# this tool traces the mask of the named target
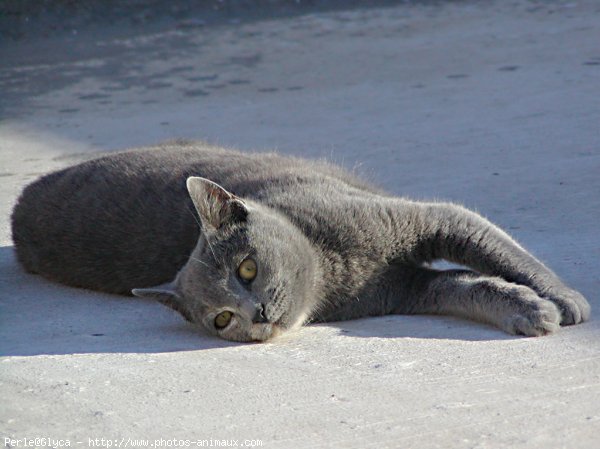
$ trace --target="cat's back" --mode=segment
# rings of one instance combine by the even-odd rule
[[[286,180],[316,177],[346,178],[351,183],[353,177],[337,167],[321,162],[283,156],[275,153],[245,153],[202,143],[178,140],[156,146],[111,153],[47,174],[27,186],[20,197],[14,213],[17,217],[29,206],[49,207],[56,208],[57,204],[76,203],[80,209],[87,205],[96,206],[99,199],[123,203],[127,198],[134,197],[139,201],[144,202],[140,195],[149,191],[164,193],[185,193],[185,180],[190,176],[202,176],[220,184],[227,189],[241,196],[255,196],[259,191]],[[173,195],[161,195],[152,199],[154,206],[164,205],[174,199]]]
[[[202,176],[215,182],[241,196],[253,196],[253,193],[276,184],[294,184],[293,180],[303,183],[325,179],[342,182],[356,188],[372,191],[372,187],[351,173],[340,167],[322,160],[311,160],[269,152],[250,153],[214,146],[201,142],[177,140],[155,146],[139,148],[120,152],[114,152],[50,174],[33,183],[30,188],[37,184],[47,186],[52,185],[54,189],[64,188],[70,190],[87,180],[94,180],[93,191],[108,185],[112,191],[121,194],[117,189],[124,187],[130,190],[133,181],[156,184],[180,182],[189,176]]]

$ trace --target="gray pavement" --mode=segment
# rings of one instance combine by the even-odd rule
[[[0,437],[7,448],[26,438],[51,438],[54,445],[68,440],[73,447],[96,447],[139,442],[174,447],[173,441],[234,440],[267,448],[598,448],[600,440],[600,274],[600,3],[594,0],[533,2],[519,1],[408,3],[386,8],[322,11],[270,19],[218,23],[151,21],[138,28],[119,25],[0,42],[0,398]],[[24,273],[15,262],[8,217],[21,188],[41,174],[107,151],[174,138],[195,138],[247,150],[276,149],[282,153],[327,158],[357,171],[392,192],[416,198],[453,200],[477,210],[506,229],[591,301],[593,309],[591,321],[542,338],[514,338],[487,326],[451,318],[426,316],[393,316],[306,327],[270,343],[241,345],[205,337],[170,310],[152,302],[67,288]]]

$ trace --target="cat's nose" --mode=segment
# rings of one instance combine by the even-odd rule
[[[255,314],[252,320],[254,324],[255,323],[267,323],[270,321],[265,317],[265,312],[264,305],[259,303],[255,305],[256,309]]]

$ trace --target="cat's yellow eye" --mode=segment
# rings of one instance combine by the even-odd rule
[[[241,279],[246,282],[250,282],[256,278],[257,274],[257,266],[256,262],[252,259],[248,258],[241,262],[238,268],[238,274]]]
[[[233,316],[233,313],[229,311],[224,311],[220,313],[215,317],[214,324],[217,329],[222,329],[226,327],[230,323]]]

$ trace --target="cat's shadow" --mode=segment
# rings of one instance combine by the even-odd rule
[[[107,353],[153,353],[206,350],[236,346],[240,344],[205,335],[194,326],[186,322],[175,312],[153,301],[99,293],[67,287],[50,282],[41,277],[25,273],[16,260],[12,246],[0,247],[0,356],[26,356],[46,354]],[[427,338],[477,341],[515,338],[491,328],[470,322],[448,318],[427,316],[389,316],[320,325],[338,328],[340,334],[351,337],[408,338]]]
[[[27,274],[17,262],[12,246],[0,247],[0,355],[25,356],[49,354],[104,353],[155,353],[183,351],[207,350],[235,346],[239,344],[204,335],[192,325],[184,321],[179,314],[156,302],[136,298],[105,294],[67,287],[50,282],[39,276]]]
[[[446,316],[420,315],[388,315],[390,316],[375,317],[343,322],[325,323],[319,326],[335,327],[340,335],[355,338],[386,338],[397,339],[402,338],[425,339],[467,341],[489,341],[521,339],[525,337],[511,335],[488,325],[458,318]]]

